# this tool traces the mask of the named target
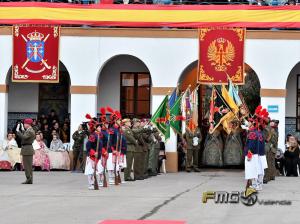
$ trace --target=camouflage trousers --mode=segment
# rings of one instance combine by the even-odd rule
[[[275,155],[271,150],[266,153],[266,156],[268,167],[265,171],[265,173],[264,180],[267,181],[274,180],[276,175],[275,159]]]

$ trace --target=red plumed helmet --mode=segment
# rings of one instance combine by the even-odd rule
[[[103,107],[101,107],[100,110],[101,115],[105,115],[106,113],[106,109]]]
[[[122,119],[121,113],[119,111],[115,111],[115,114],[118,119]]]
[[[111,107],[107,106],[106,108],[108,112],[112,113],[113,115],[114,111]]]
[[[255,114],[259,116],[261,112],[262,108],[262,107],[260,104],[255,110]]]
[[[91,120],[92,118],[90,114],[86,114],[85,118],[86,116],[86,120],[87,119]]]

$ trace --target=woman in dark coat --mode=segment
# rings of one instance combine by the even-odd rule
[[[299,146],[297,140],[294,136],[290,136],[289,139],[289,141],[287,145],[287,149],[284,154],[285,160],[286,177],[287,176],[292,176],[290,175],[297,176],[298,176],[297,166],[299,162]]]

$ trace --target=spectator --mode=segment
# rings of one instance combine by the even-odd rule
[[[55,130],[57,135],[60,136],[61,132],[59,125],[58,121],[57,123],[56,121],[53,126],[52,130]]]
[[[55,110],[51,110],[50,115],[48,117],[48,124],[53,124],[54,119],[57,123],[59,120]]]
[[[70,141],[70,129],[68,123],[64,123],[63,127],[60,132],[61,139],[63,143],[69,143]]]
[[[49,158],[47,154],[47,147],[43,141],[39,132],[36,133],[36,138],[33,143],[33,148],[35,152],[34,156],[33,157],[33,166],[37,169],[45,170],[50,171],[50,163]]]
[[[62,141],[58,138],[58,135],[54,134],[53,136],[53,140],[51,141],[49,155],[50,161],[50,165],[51,169],[55,169],[70,170],[70,158],[68,153],[64,148]]]
[[[46,122],[46,124],[44,124],[42,132],[43,133],[44,141],[48,148],[50,147],[50,144],[52,140],[52,136],[50,130],[49,131],[49,126]]]
[[[39,128],[37,124],[37,120],[36,119],[32,119],[32,127],[36,134],[39,130]]]
[[[9,160],[11,164],[11,167],[15,169],[13,170],[20,170],[21,168],[21,160],[20,151],[21,153],[20,147],[19,149],[17,143],[15,140],[13,132],[8,132],[7,137],[7,138],[3,143],[2,149],[8,154]]]
[[[287,144],[287,149],[284,154],[285,160],[286,176],[290,176],[292,175],[294,176],[298,176],[297,166],[299,162],[299,146],[297,140],[294,136],[290,136],[289,138],[289,142]]]

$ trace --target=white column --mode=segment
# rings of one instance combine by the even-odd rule
[[[285,97],[261,97],[261,105],[265,108],[267,109],[269,105],[274,105],[278,106],[278,112],[273,112],[275,113],[269,112],[269,114],[270,118],[279,120],[279,128],[278,126],[279,134],[278,147],[282,149],[284,149],[285,139],[285,101],[286,101]]]
[[[6,136],[7,129],[8,109],[8,94],[6,93],[0,93],[0,126],[0,142],[2,142]]]
[[[88,113],[93,117],[97,115],[97,109],[96,103],[97,95],[95,94],[71,94],[71,135],[78,129],[78,125],[82,123],[82,122],[86,120],[85,115]],[[73,141],[71,137],[71,144],[73,144]]]

